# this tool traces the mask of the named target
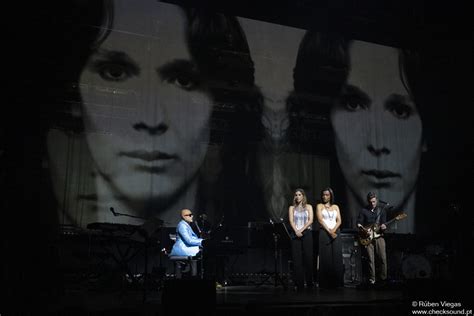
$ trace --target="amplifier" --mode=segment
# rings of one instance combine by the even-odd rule
[[[361,252],[362,250],[361,246],[358,241],[357,234],[353,233],[341,233],[340,237],[342,241],[343,271],[344,271],[344,286],[356,286],[362,282],[362,256]]]

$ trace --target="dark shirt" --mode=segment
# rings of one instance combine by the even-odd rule
[[[378,222],[380,225],[385,223],[386,221],[386,214],[385,210],[381,207],[380,206],[376,206],[375,210],[371,212],[371,207],[368,207],[361,209],[358,216],[357,223],[362,225],[365,226]],[[378,221],[377,220],[377,219],[380,213],[380,217]]]

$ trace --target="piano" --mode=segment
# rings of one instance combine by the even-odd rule
[[[215,240],[209,239],[205,239],[202,244],[203,251],[204,255],[213,256],[226,256],[243,254],[246,252],[246,248],[238,245],[234,240],[230,239]]]
[[[100,233],[107,234],[111,235],[124,236],[124,237],[129,236],[137,231],[140,226],[139,225],[125,224],[118,223],[100,222],[95,222],[87,225],[87,229],[92,230],[92,233]]]
[[[158,242],[159,244],[161,238],[160,233],[163,225],[163,221],[159,219],[154,218],[147,220],[143,225],[137,225],[118,223],[100,222],[96,222],[88,224],[87,227],[92,233],[97,234],[101,234],[105,237],[113,238],[115,237],[120,238],[120,237],[129,239],[132,241],[143,242]]]
[[[98,253],[105,260],[110,259],[122,272],[126,276],[135,284],[142,284],[144,292],[144,296],[146,296],[146,280],[148,273],[148,255],[149,249],[157,246],[161,246],[161,237],[163,221],[158,219],[151,219],[140,225],[136,225],[119,223],[101,222],[88,223],[87,227],[90,237],[90,247],[97,246],[102,250],[102,254]],[[143,264],[143,271],[136,275],[136,267]],[[143,277],[143,282],[138,281]]]

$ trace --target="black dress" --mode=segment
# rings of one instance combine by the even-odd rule
[[[340,236],[340,229],[337,230],[338,237],[336,239],[332,239],[328,233],[324,228],[320,227],[319,232],[319,270],[318,274],[319,278],[319,286],[323,288],[333,288],[343,286],[343,269],[342,246],[342,242]]]

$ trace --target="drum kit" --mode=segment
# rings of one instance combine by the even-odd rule
[[[396,283],[409,280],[420,279],[442,279],[446,280],[452,277],[451,265],[452,263],[452,256],[445,246],[437,243],[427,243],[423,246],[410,247],[406,244],[414,244],[414,240],[409,240],[398,234],[395,236],[387,236],[387,247],[388,279]],[[343,259],[345,271],[344,280],[346,286],[362,282],[363,276],[363,263],[367,258],[362,250],[364,246],[359,243],[359,237],[355,234],[346,233],[342,235],[343,241]]]
[[[409,253],[401,253],[401,257],[399,269],[401,273],[401,277],[405,280],[420,279],[451,279],[451,271],[450,267],[452,262],[451,254],[441,245],[432,243],[425,246],[421,251]]]

